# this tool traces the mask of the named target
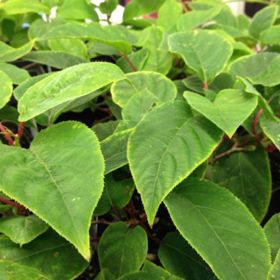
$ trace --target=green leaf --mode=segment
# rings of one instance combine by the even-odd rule
[[[128,158],[129,164],[137,189],[141,196],[150,226],[153,223],[158,207],[163,200],[175,186],[192,173],[191,172],[208,158],[220,141],[222,134],[220,130],[205,118],[198,116],[193,116],[189,107],[183,102],[170,102],[156,108],[145,116],[132,133],[129,139],[128,146]]]
[[[184,93],[184,97],[187,101],[191,107],[203,115],[215,124],[221,129],[231,138],[235,132],[240,125],[253,113],[258,104],[258,98],[256,95],[250,94],[240,90],[232,89],[225,89],[216,94],[214,102],[212,102],[207,98],[195,93],[187,92]]]
[[[228,61],[232,54],[233,48],[230,42],[224,37],[218,33],[214,31],[202,30],[197,30],[192,32],[180,32],[172,34],[169,38],[168,41],[170,51],[179,55],[183,58],[187,66],[196,72],[201,80],[205,83],[209,83],[213,81],[216,76],[223,71],[226,66]]]
[[[160,8],[158,12],[157,25],[163,28],[167,32],[173,29],[180,16],[182,15],[182,5],[176,0],[166,0]]]
[[[277,25],[272,27],[268,29],[267,29],[260,34],[260,40],[263,44],[280,45],[280,35],[279,37],[280,29],[280,25]]]
[[[0,260],[9,261],[13,262],[15,267],[18,264],[39,271],[45,278],[49,280],[65,280],[74,279],[85,269],[88,264],[66,240],[60,237],[54,231],[47,231],[47,232],[28,244],[21,248],[6,238],[4,237],[0,238]],[[22,279],[21,277],[15,279]],[[27,280],[33,279],[32,277]]]
[[[82,40],[78,39],[69,38],[65,38],[63,39],[50,39],[48,42],[49,47],[54,51],[67,53],[72,55],[80,57],[84,59],[87,59],[88,55],[87,54],[87,47],[85,43]]]
[[[60,17],[71,20],[82,20],[89,19],[94,21],[98,21],[98,16],[93,5],[86,0],[64,0],[61,6],[58,7],[57,12],[57,16]]]
[[[0,232],[3,233],[10,238],[13,242],[18,244],[21,246],[28,243],[43,233],[48,229],[48,227],[44,222],[34,215],[31,215],[26,217],[22,216],[17,216],[5,218],[0,219]]]
[[[57,39],[64,38],[72,38],[89,39],[102,43],[112,46],[118,50],[124,53],[131,53],[132,44],[135,43],[135,38],[125,27],[121,26],[114,25],[106,26],[102,26],[98,23],[93,22],[89,24],[74,22],[68,22],[63,24],[51,26],[48,28],[46,33],[41,34],[37,40]]]
[[[47,65],[53,67],[57,69],[62,69],[73,66],[79,64],[87,62],[87,60],[78,56],[73,55],[65,52],[57,51],[33,51],[35,52],[31,52],[25,56],[24,55],[24,60],[37,63],[38,64],[42,64]]]
[[[198,280],[211,280],[216,279],[211,270],[208,266],[203,260],[185,240],[176,232],[171,232],[166,235],[162,241],[158,254],[160,261],[166,269],[175,275],[182,277],[183,279]]]
[[[49,12],[49,8],[41,3],[37,0],[27,0],[29,1],[21,0],[10,0],[0,4],[0,9],[4,9],[5,14],[10,15],[15,15],[29,13],[47,13]]]
[[[146,258],[148,247],[146,234],[143,228],[139,226],[134,227],[133,229],[129,228],[126,224],[122,222],[118,222],[111,225],[106,229],[101,238],[98,248],[99,264],[100,262],[101,269],[107,269],[111,273],[117,278],[127,273],[134,272],[138,271]]]
[[[149,261],[145,261],[142,271],[147,273],[150,275],[151,279],[153,279],[157,277],[162,280],[181,280],[184,279],[171,274],[166,270],[161,267],[156,265],[153,263]]]
[[[127,164],[128,160],[127,159],[127,147],[128,139],[132,131],[132,129],[129,129],[115,133],[101,142],[101,146],[103,157],[104,155],[106,169],[105,170],[105,174],[111,173],[113,171]]]
[[[139,272],[129,273],[124,275],[116,280],[161,280],[163,279],[162,276],[153,274],[151,275],[150,273],[141,271]]]
[[[86,63],[71,67],[51,75],[38,82],[27,90],[24,95],[19,101],[18,108],[20,115],[20,121],[26,121],[68,101],[74,100],[78,98],[89,94],[113,82],[124,78],[124,75],[118,67],[112,64],[99,62],[100,63]]]
[[[29,279],[36,280],[48,280],[48,278],[46,277],[37,270],[29,267],[25,266],[9,261],[4,260],[0,260],[0,277],[1,279],[10,280],[19,280],[17,279],[26,280],[31,280]]]
[[[108,121],[103,123],[99,123],[95,124],[92,128],[93,130],[96,134],[99,140],[101,141],[112,135],[117,127],[117,126],[119,123],[119,121],[115,120],[111,120],[113,121]]]
[[[13,83],[13,84],[17,84],[15,85],[22,83],[22,82],[30,77],[29,73],[24,69],[19,68],[11,64],[5,63],[0,62],[0,71],[4,72],[5,73],[9,76]]]
[[[123,17],[124,21],[126,21],[135,17],[141,16],[142,15],[146,15],[152,12],[153,12],[157,11],[164,2],[164,0],[152,0],[154,1],[146,0],[133,0],[126,6]]]
[[[34,41],[33,40],[18,48],[14,48],[8,45],[1,41],[0,42],[0,61],[3,62],[7,62],[14,61],[22,57],[28,53],[30,52],[33,47],[34,43]]]
[[[267,280],[279,280],[280,278],[280,249],[277,254],[276,258],[269,272]]]
[[[126,75],[126,79],[118,81],[113,84],[111,89],[113,101],[121,107],[124,107],[133,95],[141,92],[145,95],[146,91],[142,91],[145,89],[151,93],[154,96],[158,103],[162,103],[173,100],[175,99],[177,92],[176,87],[172,81],[161,74],[156,72],[144,71],[139,72],[131,73]]]
[[[243,202],[249,209],[258,221],[261,221],[264,217],[267,211],[270,202],[271,194],[271,181],[270,166],[267,153],[263,149],[259,148],[255,151],[251,152],[242,152],[234,153],[215,162],[214,165],[208,165],[207,177],[216,183],[227,188]]]
[[[258,39],[260,34],[265,30],[271,27],[274,23],[277,18],[278,12],[278,6],[276,5],[269,5],[256,13],[253,18],[249,29],[250,34],[254,37]]]
[[[117,0],[106,0],[100,4],[99,7],[99,8],[102,13],[110,15],[117,7],[119,3],[119,1]]]
[[[238,59],[233,62],[230,66],[229,70],[231,74],[240,76],[241,77],[246,78],[253,84],[259,84],[270,87],[278,85],[280,82],[280,71],[279,67],[280,59],[280,54],[267,52],[264,52],[253,55],[245,56]]]
[[[273,215],[267,223],[265,224],[264,229],[265,233],[269,243],[271,250],[272,260],[274,261],[276,257],[277,253],[280,249],[280,238],[279,240],[280,232],[280,213]]]
[[[182,235],[189,243],[202,257],[212,269],[219,279],[227,280],[238,279],[266,279],[267,274],[270,266],[270,251],[264,233],[254,218],[243,204],[233,195],[228,191],[210,182],[191,179],[186,182],[174,190],[165,200],[165,204],[172,219],[176,227]]]
[[[217,6],[214,7],[209,9],[203,10],[194,10],[186,13],[178,20],[177,25],[177,31],[184,32],[184,31],[188,31],[197,27],[207,22],[217,16],[221,10],[221,7]]]
[[[74,245],[85,259],[90,259],[89,229],[92,213],[102,193],[103,187],[104,162],[97,138],[93,132],[84,125],[76,122],[65,122],[53,126],[39,133],[33,141],[29,150],[4,145],[0,145],[1,154],[0,165],[2,175],[0,179],[0,190],[29,209]]]
[[[262,129],[267,137],[273,142],[278,149],[279,151],[280,149],[280,120],[276,118],[270,118],[263,115],[261,118],[260,124]]]
[[[8,75],[1,71],[0,72],[0,109],[2,109],[9,101],[12,95],[13,88],[12,81]]]

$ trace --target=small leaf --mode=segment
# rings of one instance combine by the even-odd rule
[[[171,274],[166,270],[161,267],[156,265],[153,263],[149,261],[145,261],[142,271],[145,272],[149,273],[151,279],[155,279],[152,277],[160,277],[161,280],[181,280],[184,279]]]
[[[267,211],[270,202],[272,185],[271,184],[270,166],[267,153],[263,149],[259,148],[255,151],[249,152],[242,152],[234,153],[215,162],[214,165],[208,165],[207,177],[216,183],[227,188],[243,202],[249,209],[258,221],[261,221],[264,217]]]
[[[43,233],[48,229],[48,224],[47,226],[44,222],[34,215],[33,215],[25,217],[23,216],[17,216],[6,218],[2,218],[0,221],[0,232],[3,233],[10,238],[13,242],[18,244],[21,246],[28,243]]]
[[[189,67],[197,73],[199,77],[204,83],[208,83],[212,82],[217,75],[222,72],[232,54],[233,50],[231,43],[221,35],[218,32],[206,30],[197,30],[192,32],[180,32],[172,34],[169,38],[168,41],[170,51],[179,55],[183,58],[187,66]]]
[[[24,95],[19,101],[18,108],[20,115],[20,121],[26,121],[68,101],[74,100],[78,98],[89,94],[113,82],[124,78],[123,74],[119,68],[113,64],[100,62],[98,63],[86,63],[68,68],[51,75],[38,82],[27,90]]]
[[[104,174],[107,174],[127,164],[128,160],[127,159],[127,147],[128,139],[132,131],[132,129],[129,129],[115,133],[101,142],[101,146],[103,157],[104,155],[106,169]]]
[[[8,45],[3,42],[0,42],[0,61],[3,62],[7,62],[14,61],[22,57],[28,53],[30,52],[33,47],[34,43],[34,41],[33,40],[18,48],[14,48]]]
[[[104,162],[98,141],[93,132],[84,125],[76,122],[64,122],[53,126],[39,133],[33,141],[29,150],[4,145],[0,145],[1,154],[0,163],[1,172],[0,185],[0,190],[29,209],[64,237],[71,242],[86,259],[90,258],[89,230],[92,213],[102,193],[103,189]]]
[[[280,250],[279,250],[276,257],[274,262],[269,272],[267,280],[276,280],[280,279]]]
[[[176,87],[173,82],[160,73],[147,71],[140,71],[142,72],[130,73],[126,75],[126,79],[118,81],[113,84],[111,89],[114,102],[120,106],[124,107],[131,97],[135,94],[141,92],[145,95],[146,91],[142,91],[145,89],[151,93],[154,96],[158,103],[162,103],[173,100],[175,99],[177,92]]]
[[[270,251],[264,233],[254,218],[243,204],[234,196],[228,191],[208,181],[200,181],[196,179],[191,179],[186,182],[174,190],[165,200],[165,204],[172,219],[176,227],[182,235],[189,243],[203,258],[212,269],[219,279],[227,280],[238,279],[266,279],[267,274],[270,266]]]
[[[217,93],[213,102],[206,98],[200,95],[189,92],[184,92],[184,97],[187,101],[191,107],[203,115],[218,126],[221,129],[231,138],[235,132],[240,125],[253,113],[258,104],[258,97],[255,95],[246,93],[240,90],[231,89],[227,89],[221,91]]]
[[[160,261],[166,269],[175,275],[182,277],[183,279],[200,280],[212,280],[216,279],[216,278],[211,270],[208,266],[203,260],[185,240],[177,232],[173,232],[167,234],[164,238],[161,245],[158,253]]]
[[[129,164],[137,189],[140,194],[150,225],[152,224],[159,206],[162,201],[175,186],[192,173],[191,172],[208,158],[218,144],[222,134],[220,130],[205,118],[198,116],[193,116],[189,107],[183,102],[169,102],[148,113],[137,126],[130,136],[128,144],[128,158]]]
[[[280,82],[280,70],[279,66],[280,60],[280,54],[276,53],[264,52],[256,54],[242,57],[234,61],[230,66],[229,70],[231,74],[240,76],[241,77],[246,78],[253,84],[259,84],[270,87],[278,85]]]
[[[265,224],[264,229],[265,233],[269,243],[271,250],[272,260],[274,261],[276,257],[277,253],[280,249],[280,237],[279,239],[280,233],[280,213],[273,215],[267,223]]]
[[[17,279],[26,280],[31,280],[29,279],[36,280],[48,280],[48,278],[46,277],[37,270],[29,267],[28,266],[24,266],[14,262],[4,260],[0,260],[0,279],[11,280],[19,280]]]
[[[0,109],[2,109],[9,101],[12,95],[13,90],[13,86],[12,81],[8,75],[1,71],[0,72]]]
[[[18,264],[28,268],[26,269],[33,269],[38,271],[46,278],[38,278],[41,280],[49,279],[54,280],[64,280],[75,279],[85,269],[88,264],[66,240],[60,237],[54,231],[47,231],[47,232],[22,248],[12,242],[4,237],[0,237],[0,263],[3,261],[10,261],[13,263],[12,268]],[[19,277],[14,280],[22,279],[22,277]],[[25,280],[33,280],[33,278],[29,278]],[[5,277],[0,279],[6,279]]]
[[[275,45],[280,45],[280,35],[279,37],[280,31],[280,25],[275,25],[277,26],[272,26],[271,28],[267,29],[260,34],[260,41],[264,44],[270,45],[268,44]]]
[[[99,7],[99,8],[102,13],[110,15],[117,7],[119,3],[119,1],[117,0],[106,0],[100,4]]]
[[[142,227],[137,226],[131,230],[126,224],[122,222],[118,222],[111,225],[106,229],[101,238],[98,249],[99,262],[102,269],[107,269],[111,273],[117,278],[127,273],[134,272],[138,271],[146,258],[148,247],[146,234]]]
[[[250,34],[254,36],[254,37],[258,39],[260,34],[265,30],[272,26],[277,18],[278,12],[278,6],[276,5],[269,5],[256,13],[253,18],[249,29]]]
[[[263,115],[261,118],[260,125],[265,134],[274,144],[277,148],[279,151],[280,149],[280,120],[276,118],[270,118]]]

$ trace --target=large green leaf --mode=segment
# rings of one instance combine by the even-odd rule
[[[0,162],[0,166],[2,174],[0,180],[0,190],[9,196],[28,208],[73,244],[86,259],[90,259],[89,228],[93,211],[102,193],[103,188],[104,162],[103,158],[97,138],[93,132],[84,125],[76,122],[65,122],[53,126],[41,132],[37,136],[33,141],[29,150],[4,145],[0,145],[1,157]]]
[[[134,272],[138,271],[146,258],[148,247],[146,234],[143,228],[137,225],[134,229],[129,228],[126,224],[122,222],[118,222],[111,225],[106,229],[102,236],[99,244],[98,251],[99,262],[102,269],[107,269],[110,273],[114,275],[115,279],[127,273]]]
[[[51,75],[38,82],[27,90],[24,95],[19,101],[18,108],[20,115],[20,121],[26,121],[34,117],[68,101],[74,100],[78,98],[89,94],[109,84],[114,81],[117,81],[125,77],[119,68],[113,64],[101,62],[95,63],[86,63],[71,67]]]
[[[11,97],[13,89],[13,86],[12,81],[8,75],[1,71],[0,72],[0,109],[2,109],[9,101]]]
[[[85,269],[88,264],[66,240],[60,237],[54,231],[48,231],[30,243],[21,248],[6,238],[4,237],[0,238],[0,261],[10,261],[15,264],[10,267],[10,272],[17,271],[16,263],[22,265],[25,267],[39,271],[47,280],[65,280],[74,279]],[[10,280],[22,279],[22,277]],[[33,280],[33,278],[29,278],[25,280]],[[5,277],[0,279],[6,279]]]
[[[218,33],[214,31],[204,30],[198,30],[191,32],[181,32],[175,33],[170,36],[168,40],[169,48],[171,52],[178,54],[183,58],[187,66],[196,72],[201,80],[205,83],[209,83],[213,81],[216,76],[223,71],[226,66],[228,61],[232,54],[233,48],[230,42],[224,37]]]
[[[275,145],[278,149],[279,151],[280,149],[280,119],[274,118],[270,118],[263,115],[260,122],[261,127],[265,134]]]
[[[162,242],[158,253],[160,261],[166,269],[175,275],[182,277],[183,279],[196,280],[212,280],[216,278],[211,270],[208,266],[203,260],[186,241],[178,232],[167,233]]]
[[[62,18],[73,20],[73,19],[77,20],[81,20],[90,19],[94,21],[98,21],[98,16],[95,10],[95,6],[90,3],[90,1],[84,0],[64,0],[61,6],[58,7],[57,14],[60,17],[64,17]]]
[[[261,221],[266,213],[268,208],[271,196],[271,181],[270,166],[267,154],[263,149],[259,148],[255,151],[249,152],[242,152],[234,153],[217,161],[212,165],[208,165],[207,175],[211,180],[218,184],[227,188],[245,204],[253,214],[258,221]]]
[[[19,280],[17,279],[26,280],[31,280],[29,279],[36,280],[50,280],[38,271],[38,270],[12,262],[13,261],[0,260],[0,277],[1,279],[10,280]]]
[[[220,128],[230,137],[234,134],[237,129],[252,113],[258,105],[258,97],[252,94],[252,95],[240,90],[232,89],[225,89],[216,94],[215,99],[213,102],[206,98],[198,94],[187,92],[183,95],[191,107],[203,115],[218,126]]]
[[[269,272],[267,280],[279,280],[280,278],[280,249],[277,254],[276,258]]]
[[[270,246],[271,250],[272,259],[274,262],[275,256],[276,258],[277,253],[280,249],[280,214],[278,213],[271,217],[269,221],[265,224],[264,230]]]
[[[51,26],[47,28],[47,32],[42,34],[38,35],[38,40],[54,39],[67,38],[74,38],[89,39],[93,40],[97,42],[103,43],[113,47],[122,52],[126,53],[130,53],[132,45],[135,39],[132,35],[127,29],[122,26],[113,25],[107,26],[102,26],[98,23],[93,22],[89,24],[82,23],[76,22],[67,22],[67,23]]]
[[[65,52],[59,51],[33,51],[35,52],[31,52],[22,58],[27,61],[34,62],[34,63],[47,65],[53,67],[57,69],[63,69],[75,65],[87,62],[87,60],[78,56],[73,55]]]
[[[259,84],[271,87],[280,84],[280,70],[279,66],[280,60],[280,54],[267,52],[263,52],[253,55],[245,56],[238,59],[232,63],[229,70],[231,74],[237,75],[241,77],[246,78],[253,84]]]
[[[41,3],[37,0],[27,0],[29,1],[21,0],[10,0],[0,4],[0,9],[4,9],[5,14],[9,15],[13,15],[29,13],[39,13],[44,12],[42,13],[47,13],[49,12],[49,8]]]
[[[142,201],[150,224],[152,225],[154,219],[159,205],[172,189],[185,178],[197,167],[208,158],[219,143],[222,133],[219,129],[205,118],[198,116],[193,116],[190,109],[185,102],[178,102],[169,102],[156,108],[145,116],[132,133],[129,139],[128,146],[128,159],[130,168],[138,191],[141,195]]]
[[[31,41],[18,48],[14,48],[8,45],[3,42],[0,42],[0,61],[3,62],[8,62],[16,60],[20,58],[30,52],[34,44],[34,41]]]
[[[13,242],[18,244],[21,246],[31,241],[43,233],[48,229],[48,224],[47,226],[44,222],[34,215],[31,215],[26,217],[22,216],[16,216],[5,218],[1,218],[0,221],[0,232],[3,233],[10,238]]]
[[[142,94],[146,94],[146,91],[148,91],[154,96],[158,103],[162,103],[176,99],[177,90],[175,84],[170,80],[160,73],[148,71],[140,71],[142,72],[130,73],[126,75],[126,79],[115,82],[112,86],[112,96],[115,103],[122,107],[124,107],[131,97],[135,94],[142,92]]]
[[[173,191],[165,200],[165,204],[174,223],[177,228],[182,235],[190,244],[203,258],[207,262],[219,279],[227,280],[238,279],[245,279],[249,280],[254,279],[265,280],[270,266],[270,252],[268,244],[263,231],[246,207],[233,195],[228,191],[210,182],[193,179],[189,179]]]
[[[252,20],[249,30],[251,35],[252,35],[256,38],[259,38],[259,35],[265,30],[272,26],[276,19],[277,19],[278,11],[278,6],[276,5],[271,5],[262,9],[255,14]]]

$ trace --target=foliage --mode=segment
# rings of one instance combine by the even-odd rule
[[[266,5],[251,19],[244,15],[234,16],[224,1],[132,0],[124,10],[123,23],[119,25],[112,24],[111,16],[119,4],[117,0],[105,0],[98,8],[87,0],[9,0],[0,2],[0,156],[0,279],[20,279],[69,280],[74,279],[119,280],[147,279],[197,280],[214,279],[228,280],[237,279],[251,280],[280,279],[280,234],[279,217],[277,213],[264,223],[271,200],[272,184],[269,153],[280,149],[280,1],[263,1]],[[98,18],[98,10],[107,16],[105,22]],[[85,272],[88,278],[78,278]]]

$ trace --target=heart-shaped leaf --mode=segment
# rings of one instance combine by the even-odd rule
[[[93,132],[84,125],[76,122],[65,122],[53,126],[39,133],[32,143],[29,150],[4,145],[0,145],[0,151],[1,155],[0,162],[1,175],[0,180],[0,190],[29,209],[47,223],[65,238],[71,242],[86,259],[90,258],[89,230],[92,214],[102,193],[103,187],[104,165],[104,161],[97,138]]]
[[[156,108],[147,114],[137,126],[130,136],[128,144],[128,159],[130,168],[138,191],[141,195],[142,201],[150,224],[152,224],[158,208],[160,204],[172,189],[192,172],[197,167],[208,158],[218,144],[222,135],[222,131],[202,116],[193,116],[189,107],[185,102],[175,101],[177,102],[169,102]]]
[[[198,94],[190,93],[188,92],[184,93],[184,97],[188,102],[190,106],[214,123],[226,133],[230,137],[234,134],[237,129],[251,114],[255,109],[258,103],[258,97],[255,95],[246,93],[240,90],[230,89],[220,91],[215,97],[215,100],[212,102],[208,99]]]
[[[214,184],[208,181],[203,181],[196,179],[189,179],[175,189],[165,200],[165,204],[172,219],[176,227],[182,235],[189,243],[203,258],[207,262],[219,279],[227,280],[238,279],[266,279],[270,265],[270,252],[268,244],[263,231],[246,207],[233,195],[229,191]]]
[[[19,101],[18,108],[20,115],[20,121],[26,121],[34,117],[68,101],[74,100],[78,98],[89,94],[113,82],[124,78],[124,75],[118,67],[112,64],[99,62],[100,63],[86,63],[70,67],[62,71],[57,72],[39,81],[29,88],[27,90],[23,96]]]
[[[225,68],[227,63],[233,52],[233,48],[230,42],[224,37],[218,33],[214,31],[201,30],[197,30],[192,32],[181,32],[175,33],[170,36],[168,40],[169,48],[171,52],[178,54],[183,58],[187,66],[196,72],[201,80],[205,83],[210,83]]]

